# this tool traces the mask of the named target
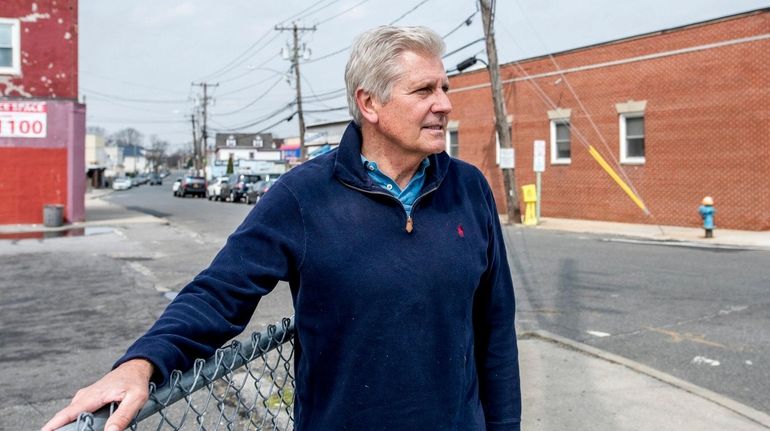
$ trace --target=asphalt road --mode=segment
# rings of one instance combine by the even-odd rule
[[[517,325],[520,330],[543,329],[631,359],[731,398],[764,412],[770,412],[770,392],[766,389],[770,380],[770,332],[770,301],[768,297],[770,252],[676,247],[625,242],[609,238],[516,228],[507,230],[511,264],[517,295]]]

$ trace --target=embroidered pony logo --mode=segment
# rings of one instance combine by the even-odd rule
[[[457,228],[457,232],[459,236],[459,237],[464,238],[464,230],[462,224],[458,224]]]

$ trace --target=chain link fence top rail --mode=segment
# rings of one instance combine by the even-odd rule
[[[254,332],[246,342],[235,341],[217,350],[209,360],[197,359],[192,369],[184,373],[173,371],[164,387],[156,388],[154,384],[150,384],[150,398],[134,419],[129,430],[293,430],[293,407],[295,383],[293,365],[294,343],[294,319],[284,318],[279,325],[271,325],[261,332]],[[93,413],[82,413],[76,421],[56,431],[102,431],[109,416],[115,407],[114,403]]]

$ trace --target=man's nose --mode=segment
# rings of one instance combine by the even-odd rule
[[[452,110],[452,105],[447,94],[443,89],[439,89],[437,92],[436,98],[431,109],[433,113],[449,114]]]

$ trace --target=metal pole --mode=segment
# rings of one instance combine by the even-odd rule
[[[538,225],[540,222],[541,196],[541,172],[537,171],[536,174],[536,221]]]

